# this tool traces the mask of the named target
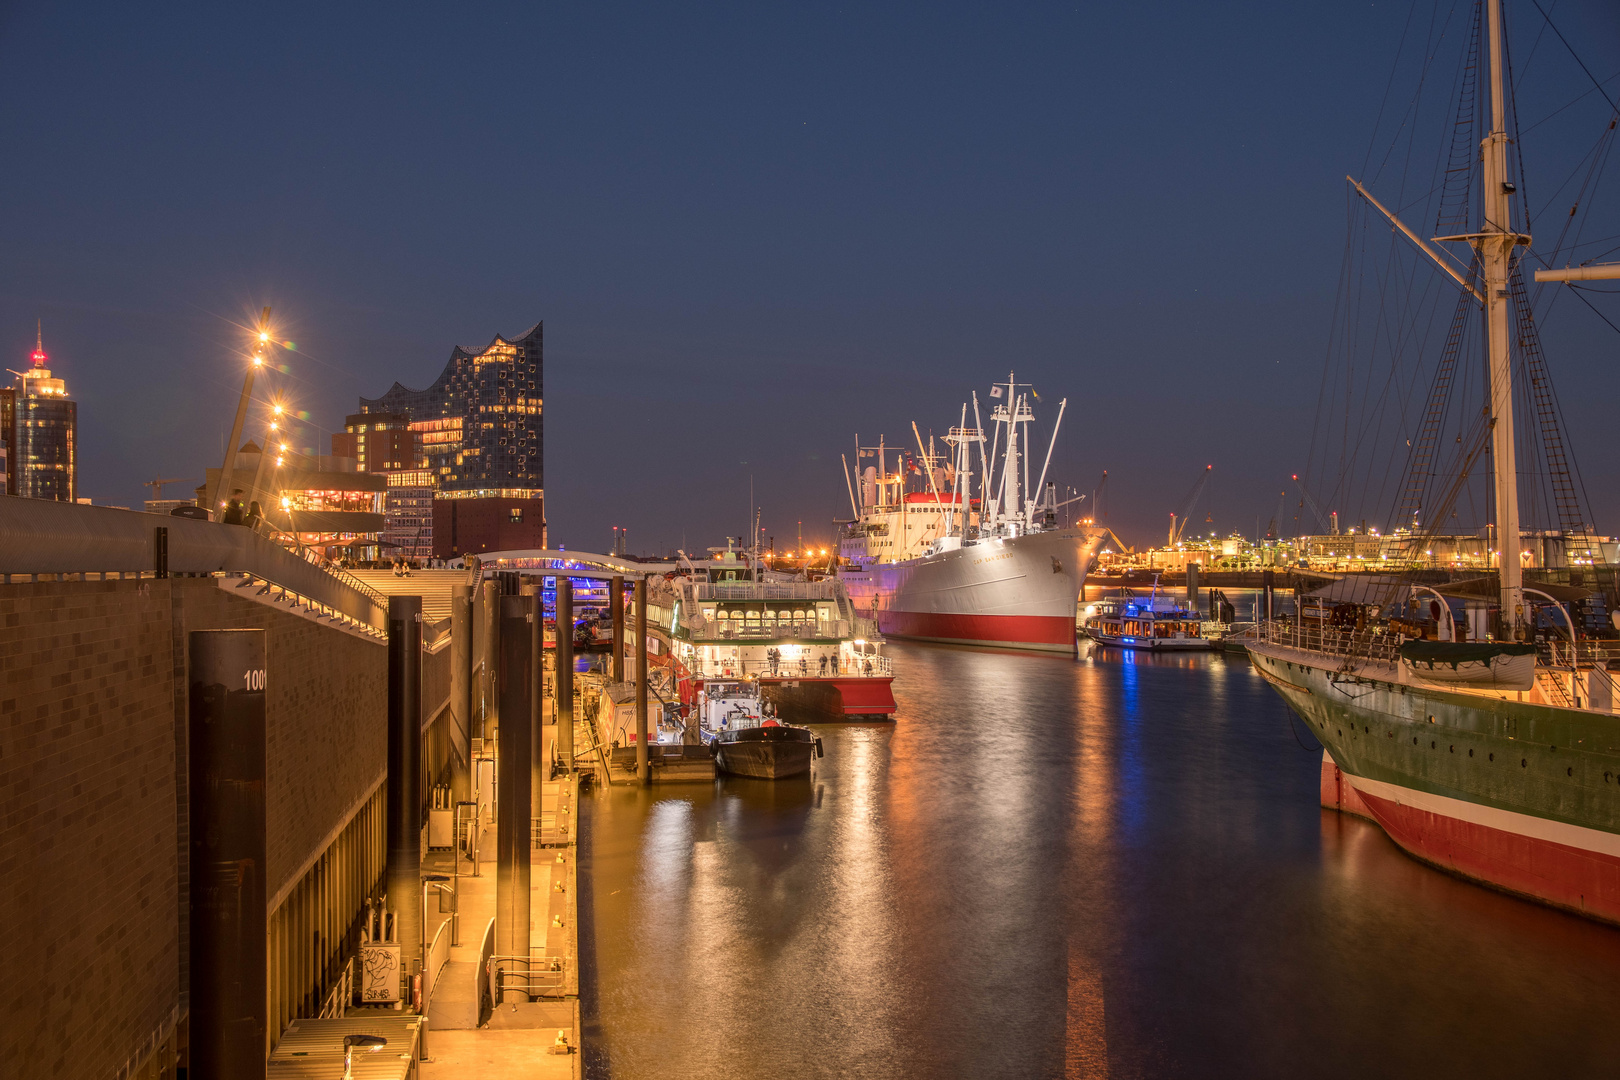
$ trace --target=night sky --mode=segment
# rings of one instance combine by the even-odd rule
[[[949,428],[967,394],[1014,370],[1040,392],[1043,421],[1069,398],[1053,469],[1059,483],[1089,492],[1107,468],[1106,520],[1129,542],[1155,541],[1205,464],[1216,466],[1198,526],[1255,533],[1309,453],[1346,246],[1345,173],[1374,177],[1373,189],[1405,208],[1428,186],[1448,112],[1459,30],[1447,30],[1419,106],[1409,112],[1426,40],[1453,5],[1417,4],[760,5],[267,6],[60,4],[0,8],[0,190],[6,255],[0,266],[0,360],[21,367],[41,318],[51,364],[79,402],[81,496],[137,507],[151,477],[197,478],[218,461],[240,383],[246,324],[268,303],[284,340],[278,389],[310,417],[299,443],[322,450],[362,395],[432,382],[451,352],[546,321],[546,490],[553,543],[604,551],[613,525],[628,526],[632,550],[696,549],[746,531],[750,478],[767,534],[824,538],[849,508],[839,455],[862,441]],[[1529,0],[1509,6],[1528,166],[1537,237],[1561,229],[1570,192],[1553,197],[1602,135],[1611,111]],[[1620,336],[1573,298],[1554,307],[1544,338],[1598,526],[1620,532],[1620,449],[1613,438]],[[1595,78],[1620,95],[1620,10],[1606,0],[1541,1]],[[1586,195],[1585,242],[1620,235],[1619,163]],[[1588,295],[1618,325],[1620,297]]]

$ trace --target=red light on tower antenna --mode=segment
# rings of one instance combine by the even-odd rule
[[[31,355],[31,360],[34,367],[39,368],[43,368],[48,360],[47,355],[43,349],[42,340],[42,321],[37,324],[36,350]]]

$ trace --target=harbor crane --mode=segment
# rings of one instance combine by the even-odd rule
[[[1272,540],[1280,539],[1279,523],[1284,517],[1286,494],[1285,490],[1279,492],[1279,501],[1277,509],[1268,524],[1265,534],[1265,539]]]
[[[1183,532],[1213,469],[1213,465],[1207,465],[1183,501],[1179,518],[1176,513],[1172,513],[1167,547],[1174,547],[1180,540]]]
[[[145,482],[141,485],[152,489],[152,500],[157,501],[162,499],[162,489],[164,485],[191,482],[193,478],[154,478],[153,480]]]
[[[1296,473],[1291,476],[1300,492],[1301,498],[1298,508],[1308,508],[1326,534],[1337,534],[1337,513],[1324,513],[1319,503],[1313,498]]]

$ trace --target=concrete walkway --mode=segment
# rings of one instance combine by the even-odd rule
[[[531,952],[537,971],[559,958],[563,967],[559,986],[545,997],[526,1004],[499,1004],[483,1027],[477,1027],[480,982],[486,977],[478,964],[485,930],[496,913],[495,823],[482,822],[478,848],[478,877],[469,861],[460,859],[460,943],[452,947],[429,1001],[428,1057],[420,1066],[421,1080],[497,1080],[504,1077],[577,1078],[580,1074],[575,872],[574,821],[578,781],[567,777],[542,785],[541,811],[548,839],[566,840],[562,846],[531,848]],[[424,872],[445,873],[451,870],[453,853],[433,852],[424,862]],[[577,1052],[564,1055],[550,1053],[560,1029]],[[428,941],[449,916],[430,911],[427,929]],[[545,751],[548,761],[556,728],[544,727]]]

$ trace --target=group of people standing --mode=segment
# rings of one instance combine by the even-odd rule
[[[781,650],[775,647],[767,649],[767,659],[773,676],[788,670],[784,664]],[[810,671],[808,658],[802,654],[798,659],[798,673],[803,676],[808,676]],[[825,677],[828,672],[828,658],[825,654],[818,658],[818,675]]]

